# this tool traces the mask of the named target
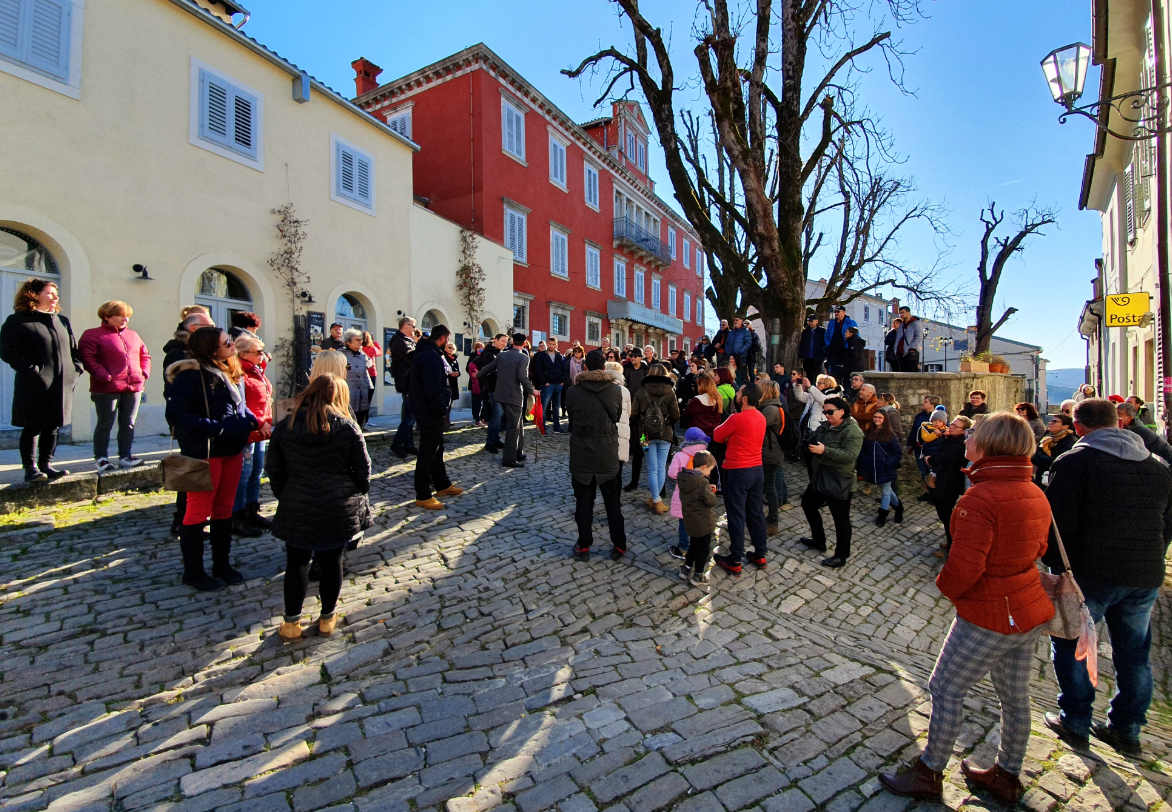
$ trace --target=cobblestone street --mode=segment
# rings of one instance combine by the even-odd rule
[[[288,810],[514,812],[809,811],[897,812],[913,805],[878,788],[879,769],[913,757],[923,745],[930,708],[926,680],[954,612],[933,585],[943,533],[930,506],[910,500],[904,524],[875,528],[873,499],[856,497],[854,555],[841,571],[824,570],[796,538],[807,530],[800,508],[784,512],[765,572],[748,566],[740,579],[714,570],[710,590],[692,588],[676,576],[676,519],[648,511],[645,488],[623,497],[632,551],[613,563],[601,503],[596,508],[595,556],[587,564],[572,561],[573,501],[566,465],[567,434],[540,438],[524,469],[501,469],[498,458],[481,452],[485,430],[464,428],[448,435],[449,474],[467,490],[436,514],[413,507],[412,459],[399,462],[381,442],[372,443],[374,527],[347,560],[338,631],[324,639],[309,622],[303,640],[285,645],[275,634],[282,610],[283,545],[269,536],[234,542],[236,565],[249,580],[222,592],[198,594],[179,584],[179,545],[167,539],[173,494],[127,495],[103,503],[32,512],[0,538],[0,808],[7,810],[143,810],[265,812]],[[1141,761],[1129,761],[1099,744],[1082,756],[1059,742],[1040,721],[1057,691],[1044,647],[1039,649],[1034,694],[1035,725],[1024,772],[1029,810],[1153,809],[1172,801],[1172,718],[1169,714],[1169,602],[1157,603],[1153,652],[1157,691]],[[966,753],[989,765],[998,741],[997,701],[987,680],[969,697],[967,722],[946,780],[945,801],[949,808],[998,808],[994,800],[968,790],[958,765]],[[804,468],[786,466],[793,505],[806,483]],[[1100,705],[1110,681],[1109,645],[1104,632]]]

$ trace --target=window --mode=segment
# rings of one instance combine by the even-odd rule
[[[683,298],[682,321],[687,322],[690,320],[691,312],[691,293],[685,290]]]
[[[685,338],[683,341],[683,349],[686,355],[690,357],[691,349],[691,342],[690,338]]]
[[[653,309],[658,310],[661,308],[661,279],[654,277],[652,279],[652,290],[651,297],[652,303],[651,305]]]
[[[683,261],[684,268],[691,268],[690,257],[690,253],[691,249],[689,240],[685,238],[682,245]]]
[[[527,330],[527,303],[523,302],[515,302],[513,306],[513,320],[512,325],[515,330],[522,331]]]
[[[210,316],[216,324],[223,325],[230,324],[232,315],[238,312],[254,311],[251,294],[246,284],[236,275],[229,271],[217,268],[211,268],[204,271],[198,279],[195,294],[195,303],[208,308]]]
[[[585,202],[589,205],[597,209],[599,206],[599,174],[597,169],[588,163],[585,165],[584,174]]]
[[[702,277],[703,273],[703,255],[701,247],[698,245],[696,249],[695,267],[697,277]]]
[[[551,308],[550,315],[550,335],[561,340],[569,341],[569,312],[562,310],[556,310]]]
[[[675,316],[676,314],[677,298],[677,288],[673,285],[668,285],[668,311],[670,315]]]
[[[598,317],[586,316],[586,343],[592,345],[601,343],[601,334],[602,328],[601,321]]]
[[[669,340],[669,352],[673,354],[677,352],[677,337],[671,336]]]
[[[410,108],[405,111],[393,114],[387,118],[387,124],[393,130],[408,139],[412,138],[412,112]]]
[[[600,250],[596,247],[587,244],[586,249],[586,283],[587,287],[601,290]]]
[[[524,162],[525,151],[524,114],[515,106],[502,98],[502,118],[503,150]]]
[[[703,326],[704,322],[703,305],[703,297],[698,295],[696,302],[696,313],[695,322],[699,325]]]
[[[869,323],[870,319],[870,305],[864,305],[864,321]]]
[[[675,260],[677,255],[676,244],[676,233],[674,229],[668,227],[668,245],[671,259]]]
[[[639,169],[645,172],[646,170],[646,148],[644,142],[640,140],[637,145],[637,165]]]
[[[333,187],[331,198],[336,201],[370,212],[374,209],[374,189],[373,156],[334,136],[332,139],[334,148]]]
[[[549,177],[552,182],[564,188],[567,184],[566,177],[566,146],[551,134],[549,142]]]
[[[550,270],[553,275],[564,278],[569,278],[568,263],[568,237],[566,233],[555,227],[551,227],[550,234]]]
[[[637,153],[637,138],[635,132],[628,126],[626,133],[627,136],[626,141],[626,153],[629,160],[635,161]]]
[[[196,63],[193,59],[193,98],[191,143],[230,159],[263,170],[262,148],[263,98],[255,91],[240,84],[208,66]],[[13,0],[0,0],[0,10],[4,3]]]
[[[634,273],[634,301],[639,304],[644,304],[645,300],[644,279],[645,275],[644,270],[636,266]]]
[[[0,56],[21,64],[39,73],[67,81],[69,77],[71,19],[73,4],[68,0],[0,0]]]
[[[626,263],[622,260],[616,257],[614,260],[614,293],[616,297],[622,298],[626,299]]]
[[[514,260],[518,262],[527,262],[526,214],[506,206],[505,211],[505,246],[514,252]]]
[[[1123,188],[1127,242],[1130,244],[1135,242],[1137,237],[1136,230],[1135,203],[1136,197],[1134,171],[1134,162],[1127,164],[1123,177],[1124,183]]]

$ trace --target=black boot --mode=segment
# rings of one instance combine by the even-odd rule
[[[875,522],[876,526],[881,527],[885,526],[890,510],[881,508],[878,511],[878,515]]]
[[[247,509],[242,509],[233,513],[232,519],[223,521],[228,521],[230,525],[230,532],[240,537],[258,537],[263,535],[263,531],[256,526],[250,523],[250,518]]]
[[[272,524],[271,520],[263,516],[259,512],[259,503],[248,503],[246,506],[248,517],[248,522],[251,526],[264,530],[268,530]]]
[[[179,532],[179,540],[184,568],[181,582],[200,591],[214,591],[222,588],[220,582],[205,573],[203,562],[203,533],[204,525],[202,523],[191,525],[180,525]]]
[[[54,481],[69,474],[69,471],[65,469],[56,469],[51,466],[51,459],[40,459],[38,466],[39,470],[47,477],[48,481]]]
[[[902,502],[894,506],[894,516],[893,521],[896,523],[902,523],[903,519],[903,511],[904,507]]]
[[[244,579],[243,575],[231,567],[230,556],[233,520],[229,519],[211,520],[210,528],[213,565],[212,574],[227,585],[234,585],[242,583]]]

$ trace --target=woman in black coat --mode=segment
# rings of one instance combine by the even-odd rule
[[[74,386],[83,369],[69,321],[59,314],[58,291],[55,281],[29,279],[22,283],[15,296],[14,311],[0,328],[0,357],[16,372],[12,410],[12,425],[22,428],[19,445],[25,481],[53,480],[69,473],[65,470],[53,469],[50,464],[57,445],[58,429],[71,423]],[[37,460],[32,459],[34,444],[37,448]]]
[[[166,368],[165,376],[171,385],[165,414],[183,456],[208,460],[211,473],[212,491],[189,491],[179,536],[184,568],[182,582],[203,592],[242,582],[244,577],[231,566],[230,555],[233,506],[243,463],[243,451],[252,432],[260,429],[258,419],[247,409],[243,381],[243,371],[237,359],[235,345],[229,335],[216,327],[201,327],[191,334],[187,348],[188,358]],[[203,529],[208,520],[213,560],[212,578],[207,575],[203,566]]]
[[[358,539],[371,524],[368,499],[371,465],[361,430],[349,416],[349,390],[343,380],[327,375],[314,379],[298,398],[290,416],[275,426],[266,457],[266,468],[278,506],[270,532],[286,543],[287,564],[284,585],[285,614],[278,633],[284,640],[300,639],[302,607],[308,588],[311,557],[320,569],[320,600],[319,633],[327,635],[333,632],[337,621],[336,608],[343,577],[343,554],[347,544]]]
[[[950,526],[952,511],[965,489],[965,477],[963,470],[968,464],[965,454],[965,432],[973,425],[971,420],[963,416],[958,416],[950,423],[940,448],[929,457],[924,457],[936,477],[933,499],[938,517],[943,523],[946,536],[946,549],[950,549],[952,541]]]

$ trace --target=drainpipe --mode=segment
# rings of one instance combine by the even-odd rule
[[[1165,421],[1165,435],[1172,439],[1172,353],[1172,292],[1169,288],[1169,256],[1167,228],[1168,224],[1168,205],[1166,137],[1162,131],[1156,139],[1156,166],[1157,196],[1156,220],[1157,264],[1159,296],[1159,338],[1161,359],[1163,416]],[[1152,0],[1151,9],[1153,31],[1156,83],[1162,86],[1167,80],[1164,21],[1161,0]]]

